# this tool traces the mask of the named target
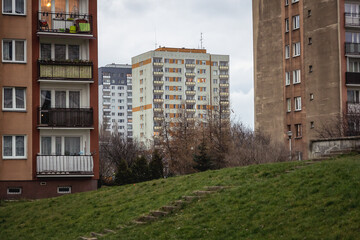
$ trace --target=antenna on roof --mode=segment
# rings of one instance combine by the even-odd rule
[[[201,31],[200,43],[201,49],[205,49],[203,47],[203,39],[204,41],[203,37],[203,33]]]

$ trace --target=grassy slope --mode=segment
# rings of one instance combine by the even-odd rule
[[[358,239],[360,232],[360,156],[348,156],[334,160],[307,165],[302,162],[284,163],[261,165],[212,171],[191,175],[119,187],[104,188],[94,192],[69,195],[53,199],[46,199],[33,202],[1,203],[0,210],[0,239],[75,239],[92,231],[100,232],[105,228],[113,229],[120,224],[124,225],[139,216],[168,203],[205,186],[216,185],[233,186],[190,204],[180,211],[153,223],[141,226],[134,226],[121,230],[115,235],[109,235],[103,239],[305,239]],[[300,165],[305,166],[290,173],[284,172]]]

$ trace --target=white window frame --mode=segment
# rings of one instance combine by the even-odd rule
[[[42,146],[41,142],[43,137],[50,137],[51,139],[51,155],[57,156],[56,153],[56,139],[57,137],[61,138],[61,155],[59,156],[68,156],[64,153],[66,153],[65,144],[65,138],[67,137],[80,138],[80,148],[79,156],[86,155],[85,149],[87,148],[84,143],[84,139],[86,139],[86,136],[82,135],[40,135],[40,153],[42,153]],[[81,155],[80,153],[81,151],[82,153]],[[73,155],[68,155],[71,156]]]
[[[293,25],[293,30],[296,30],[300,28],[300,17],[301,16],[297,15],[292,17]]]
[[[2,138],[2,158],[5,159],[27,159],[27,136],[25,135],[3,135]],[[16,156],[16,138],[17,136],[21,136],[24,137],[24,156]],[[12,156],[4,156],[4,137],[12,137]]]
[[[294,98],[295,104],[295,111],[301,111],[301,97],[296,97]]]
[[[297,84],[301,83],[301,71],[299,70],[294,70],[293,73],[293,84]]]
[[[22,193],[22,188],[20,187],[8,187],[7,190],[7,194],[10,195],[21,195]],[[12,192],[9,192],[9,189],[17,189],[20,191],[16,193]]]
[[[289,18],[286,18],[285,21],[285,31],[286,33],[289,32]]]
[[[285,59],[289,59],[290,57],[290,46],[289,45],[285,45]]]
[[[287,112],[291,112],[291,98],[287,98]]]
[[[289,0],[285,0],[285,6],[288,6],[289,4]]]
[[[2,62],[9,63],[26,63],[27,55],[27,51],[26,53],[27,47],[27,41],[23,39],[2,39]],[[15,52],[16,47],[15,46],[15,42],[18,41],[23,41],[24,43],[24,61],[16,61],[15,58],[16,53]],[[12,51],[12,60],[5,60],[4,57],[4,41],[12,41],[13,48]]]
[[[3,95],[2,100],[3,101],[2,108],[3,111],[26,111],[26,88],[8,87],[3,87],[2,94]],[[23,89],[24,91],[24,108],[16,108],[16,89]],[[13,94],[12,95],[13,107],[11,108],[5,108],[5,95],[4,93],[5,89],[12,89]]]
[[[26,5],[26,0],[24,0],[24,13],[17,13],[15,12],[16,6],[15,2],[17,1],[13,0],[12,1],[12,12],[10,13],[4,12],[4,0],[2,0],[2,14],[5,15],[13,15],[26,16],[26,11],[27,13],[26,9],[27,3]]]
[[[60,194],[71,194],[71,189],[72,191],[71,186],[60,186],[58,187],[57,188],[57,193]],[[70,190],[66,191],[59,191],[60,188],[67,188]]]
[[[73,44],[67,43],[63,43],[45,42],[41,42],[40,44],[39,53],[40,59],[41,57],[41,45],[43,44],[47,44],[51,45],[51,55],[50,59],[53,61],[55,61],[56,57],[55,50],[55,45],[65,45],[65,60],[62,61],[75,61],[84,60],[86,61],[90,59],[86,59],[87,58],[89,53],[85,54],[86,55],[85,59],[83,57],[83,51],[82,53],[83,44],[79,43],[71,43]],[[72,46],[79,46],[79,59],[77,60],[70,60],[69,57],[69,48],[70,44]],[[42,59],[40,60],[45,60],[43,59]],[[114,88],[113,88],[111,89],[116,89]]]
[[[301,47],[300,42],[296,42],[298,43],[293,43],[293,57],[295,57],[300,56],[301,52]]]
[[[285,85],[288,86],[290,85],[290,72],[285,72]]]
[[[292,3],[296,3],[300,1],[298,0],[292,0]]]

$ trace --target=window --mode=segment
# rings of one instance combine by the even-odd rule
[[[2,13],[5,14],[12,14],[21,15],[25,15],[26,0],[3,0],[3,9]]]
[[[293,21],[293,30],[295,30],[300,28],[300,17],[301,16],[297,15],[292,17],[294,18],[292,19]]]
[[[2,41],[2,53],[3,51],[2,57],[2,61],[5,62],[12,62],[25,63],[26,61],[26,40],[8,40],[8,39]]]
[[[285,81],[286,79],[285,84],[286,86],[290,85],[290,72],[285,72]]]
[[[308,45],[311,45],[312,43],[312,38],[310,36],[308,39]]]
[[[285,20],[285,32],[289,32],[289,20],[287,17]]]
[[[314,121],[310,122],[310,128],[313,129],[314,127],[314,122],[312,122]]]
[[[219,92],[218,91],[218,88],[214,88],[213,91],[215,93]]]
[[[290,57],[290,47],[291,46],[287,45],[285,47],[285,59],[289,59]]]
[[[293,57],[301,56],[300,55],[300,42],[296,42],[298,43],[294,43],[293,46]]]
[[[62,156],[60,155],[72,156],[76,155],[83,154],[81,145],[81,137],[75,137],[53,136],[41,136],[40,143],[40,149],[41,155],[51,155]]]
[[[296,97],[294,98],[295,102],[295,111],[301,111],[301,97]]]
[[[347,58],[349,59],[348,63],[348,67],[347,71],[350,72],[360,72],[360,59],[356,58]]]
[[[57,193],[62,194],[67,194],[71,193],[71,187],[58,187],[57,189]]]
[[[70,60],[72,61],[81,59],[80,58],[80,45],[57,44],[46,43],[41,43],[40,46],[40,54],[41,60],[48,60],[53,59],[57,61],[61,61]]]
[[[360,103],[360,91],[356,90],[347,90],[347,99],[348,103]]]
[[[6,159],[22,159],[26,158],[26,136],[3,136],[3,158]]]
[[[213,84],[217,84],[218,82],[218,80],[217,79],[213,79]]]
[[[298,138],[302,137],[302,125],[300,124],[295,124],[295,128],[296,134],[295,132],[295,137]]]
[[[11,187],[7,188],[7,194],[22,194],[22,188],[20,187]]]
[[[309,73],[312,73],[313,71],[313,66],[311,64],[309,67]]]
[[[218,75],[218,71],[217,70],[213,70],[213,74],[214,76]]]
[[[289,4],[289,0],[285,0],[285,6],[288,6]]]
[[[287,112],[291,112],[291,99],[289,98],[287,98]]]
[[[300,70],[294,70],[293,73],[293,83],[296,84],[300,83],[301,81],[301,79]]]
[[[314,94],[312,93],[310,93],[310,101],[314,100]]]
[[[7,88],[7,87],[3,89],[3,110],[12,111],[22,111],[26,110],[26,107],[25,88]]]
[[[298,0],[292,0],[292,3],[296,3],[300,1]]]
[[[308,17],[310,17],[312,12],[311,10],[308,10]]]

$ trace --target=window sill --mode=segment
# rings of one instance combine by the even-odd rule
[[[285,84],[286,87],[290,86],[290,84]]]
[[[2,63],[6,64],[4,63],[15,64],[25,64],[28,62],[24,61],[14,61],[2,60]]]
[[[303,138],[301,137],[303,136],[298,136],[300,137],[296,137],[294,138],[298,140]]]
[[[293,55],[293,58],[300,57],[300,53],[299,55]]]
[[[20,16],[25,17],[28,15],[24,14],[12,13],[6,13],[2,12],[3,15],[14,16]]]
[[[299,26],[299,28],[291,29],[294,31],[301,29],[300,28]]]
[[[302,82],[294,82],[293,85],[297,85],[301,83]]]
[[[300,108],[299,110],[295,110],[295,112],[300,112],[301,110]]]
[[[26,108],[25,110],[11,109],[2,109],[3,112],[15,112],[26,113],[27,112]]]
[[[27,157],[4,157],[3,155],[2,160],[27,160]]]

